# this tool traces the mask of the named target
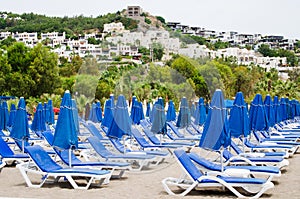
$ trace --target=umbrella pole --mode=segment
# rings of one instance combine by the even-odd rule
[[[72,149],[70,147],[69,152],[69,167],[71,167],[71,155]]]
[[[124,151],[124,155],[126,152],[126,146],[125,141],[125,137],[124,135],[122,139],[123,139]]]
[[[24,144],[24,139],[22,139],[22,153],[24,153],[24,148],[25,142]]]
[[[162,134],[160,134],[160,145],[162,145]]]
[[[224,152],[223,146],[220,151],[220,156],[221,168],[221,172],[224,172],[223,159],[223,150]]]
[[[245,153],[245,137],[243,135],[242,140],[243,144],[242,142],[243,153]]]

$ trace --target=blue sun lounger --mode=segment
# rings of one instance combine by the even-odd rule
[[[193,160],[196,164],[197,163],[198,168],[205,173],[210,172],[223,172],[227,175],[231,176],[232,175],[237,175],[249,177],[255,177],[256,175],[261,176],[265,176],[267,180],[272,180],[273,177],[279,177],[281,176],[281,172],[279,168],[278,167],[268,166],[248,166],[244,165],[232,166],[225,166],[223,167],[219,164],[217,164],[206,159],[201,157],[195,153],[188,153],[188,155],[192,161]]]
[[[194,189],[214,189],[226,188],[229,190],[239,198],[245,198],[249,197],[254,198],[258,198],[269,189],[273,188],[274,184],[268,180],[261,179],[257,178],[237,177],[231,177],[225,176],[220,173],[217,175],[204,175],[195,165],[187,154],[182,150],[175,150],[174,154],[180,167],[184,170],[185,178],[175,178],[171,177],[165,178],[162,182],[164,188],[168,194],[173,195],[177,195],[184,196]],[[179,188],[183,189],[183,192],[179,193],[176,192],[171,189],[171,186],[179,187]],[[246,191],[247,195],[242,194]],[[240,193],[240,188],[242,190]]]
[[[56,163],[47,153],[41,146],[36,145],[32,146],[25,147],[32,161],[24,163],[18,164],[17,167],[20,171],[26,183],[29,187],[38,188],[42,187],[45,182],[51,177],[54,177],[54,183],[58,182],[61,177],[67,179],[74,189],[88,189],[91,185],[93,183],[100,185],[105,181],[109,181],[108,180],[110,176],[110,171],[79,168],[64,168]],[[43,176],[41,182],[34,185],[28,174],[29,173],[37,174]],[[86,186],[78,185],[73,177],[80,178],[87,180]]]
[[[21,163],[19,162],[23,162],[29,160],[29,156],[26,154],[21,154],[23,153],[17,154],[19,153],[14,153],[7,143],[0,137],[0,151],[1,161],[7,163],[5,164],[10,164],[16,162]]]
[[[129,163],[121,162],[105,162],[95,161],[97,162],[88,161],[84,162],[77,158],[73,152],[71,152],[71,166],[74,167],[83,167],[90,168],[103,169],[110,170],[111,172],[111,178],[121,178],[125,172],[125,171],[130,169],[130,165]],[[55,147],[53,148],[55,153],[65,165],[69,166],[70,164],[69,151],[67,150],[59,150]],[[50,132],[43,132],[42,134],[43,136],[49,144],[52,143],[54,138],[52,133]],[[118,172],[118,175],[113,173]]]
[[[106,148],[97,137],[93,136],[88,138],[87,138],[90,144],[96,153],[101,157],[107,161],[110,160],[125,162],[130,162],[132,163],[130,169],[130,170],[135,171],[139,171],[144,167],[149,167],[151,163],[151,162],[155,161],[155,156],[151,155],[147,155],[141,154],[142,155],[120,154],[115,154],[108,150]]]
[[[225,165],[244,164],[248,164],[254,166],[262,165],[265,166],[275,166],[281,169],[289,165],[289,161],[286,159],[278,157],[251,157],[235,156],[229,151],[225,149],[223,152],[223,156],[225,159]]]

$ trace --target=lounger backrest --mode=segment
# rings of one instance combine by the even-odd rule
[[[49,172],[63,168],[57,164],[47,153],[42,147],[38,145],[33,145],[35,146],[29,146],[25,147],[28,153],[31,158],[40,169],[45,172]]]
[[[145,146],[150,144],[147,142],[147,141],[139,131],[140,130],[138,130],[134,128],[132,128],[132,134],[137,141],[141,146]]]
[[[148,137],[150,141],[157,145],[160,145],[160,143],[159,139],[155,136],[153,132],[151,132],[148,128],[144,128],[144,132],[147,137]]]
[[[98,139],[104,139],[99,130],[99,129],[96,128],[94,124],[89,123],[88,125],[87,123],[87,127],[89,131],[90,131],[92,135],[98,137]]]
[[[186,153],[185,151],[180,149],[181,150],[175,150],[174,153],[176,157],[179,161],[180,163],[185,169],[188,173],[195,181],[200,177],[202,176],[201,172],[199,170],[193,163],[189,157]]]
[[[92,136],[87,138],[89,142],[93,148],[101,157],[105,158],[109,156],[114,155],[109,151],[108,151],[98,138],[96,136]]]
[[[190,159],[194,161],[198,164],[206,168],[207,169],[217,171],[221,171],[221,166],[212,162],[209,161],[204,158],[201,157],[195,153],[190,153],[187,155],[191,158]]]
[[[231,142],[231,146],[234,151],[238,154],[243,153],[243,152],[232,140]]]
[[[121,153],[124,153],[124,149],[125,150],[127,151],[129,149],[125,149],[125,147],[124,146],[118,139],[114,138],[110,138],[111,143],[112,143],[117,150]]]
[[[168,125],[176,135],[180,138],[184,138],[184,134],[183,136],[178,130],[177,127],[174,126],[171,122],[167,122]]]
[[[3,157],[14,155],[14,153],[8,145],[3,139],[3,138],[0,137],[0,155]]]
[[[225,149],[223,152],[223,157],[227,160],[229,160],[232,156],[233,158],[233,154],[229,151]]]

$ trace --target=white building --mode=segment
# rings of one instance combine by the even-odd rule
[[[119,33],[130,32],[127,30],[125,30],[125,28],[121,22],[116,22],[118,23],[113,22],[112,23],[106,24],[104,24],[104,28],[103,32],[106,33]]]
[[[10,32],[0,32],[0,40],[6,39],[10,36],[12,36],[12,33]]]

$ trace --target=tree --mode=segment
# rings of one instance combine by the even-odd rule
[[[154,43],[152,44],[153,54],[153,59],[155,60],[159,60],[159,61],[161,60],[163,56],[164,50],[163,46],[159,43]]]

